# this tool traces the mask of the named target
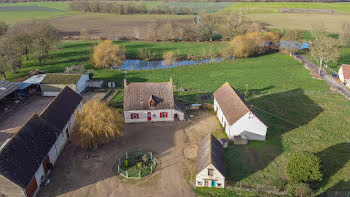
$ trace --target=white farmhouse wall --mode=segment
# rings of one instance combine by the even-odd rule
[[[225,177],[211,164],[209,165],[199,173],[196,176],[196,186],[199,187],[204,187],[205,181],[206,179],[208,182],[208,187],[212,187],[212,182],[213,180],[216,181],[216,187],[224,188],[225,186]],[[213,176],[209,176],[208,173],[208,169],[213,169]]]
[[[229,126],[230,126],[223,113],[218,103],[214,97],[214,109],[221,124],[225,129],[225,131],[229,138],[231,139],[231,137],[229,135]]]
[[[39,190],[40,184],[41,186],[42,176],[46,175],[45,174],[45,172],[42,164],[40,164],[40,166],[36,172],[35,175],[36,180],[38,188]]]
[[[174,114],[177,114],[179,118],[179,120],[184,120],[184,113],[180,111],[173,109],[165,109],[163,110],[138,110],[124,111],[125,122],[127,123],[138,122],[144,122],[151,121],[149,122],[168,121],[174,121]],[[134,113],[138,113],[139,115],[139,119],[131,119],[131,114],[133,114]],[[162,117],[161,119],[160,114],[161,112],[165,112],[168,113],[168,117]],[[148,120],[147,114],[149,113],[147,112],[151,112],[151,120]]]
[[[79,94],[85,90],[87,86],[87,82],[89,79],[89,74],[83,74],[76,85],[77,93],[79,93]]]
[[[248,112],[236,122],[229,128],[229,136],[245,135],[248,139],[249,140],[259,140],[264,141],[266,137],[267,128],[252,112]]]
[[[338,73],[340,81],[341,80],[344,84],[345,79],[344,81],[343,67],[341,66]]]

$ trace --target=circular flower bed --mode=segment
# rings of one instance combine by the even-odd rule
[[[127,178],[141,178],[150,174],[152,174],[156,166],[156,162],[154,156],[152,152],[147,152],[137,151],[139,152],[126,153],[124,157],[119,159],[118,164],[118,169],[117,169],[119,174]]]

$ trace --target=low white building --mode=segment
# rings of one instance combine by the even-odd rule
[[[198,155],[196,169],[196,187],[212,187],[225,188],[225,175],[224,156],[224,152],[222,144],[211,134],[209,134],[199,143],[198,148]]]
[[[339,71],[338,76],[339,74],[339,79],[341,80],[343,84],[350,88],[350,65],[343,64],[340,68]]]
[[[170,79],[170,82],[163,82],[141,83],[133,83],[127,84],[126,80],[124,80],[124,115],[126,123],[139,122],[145,122],[150,121],[154,122],[159,121],[165,121],[184,120],[184,110],[179,108],[181,107],[174,102],[173,88],[172,79]]]
[[[14,135],[0,151],[0,178],[1,184],[5,183],[6,187],[0,187],[0,194],[7,196],[25,196],[29,197],[36,196],[45,177],[49,174],[62,150],[67,142],[67,138],[71,134],[75,113],[80,109],[83,98],[68,87],[65,87],[40,115],[33,114],[32,116]]]
[[[230,84],[227,82],[214,92],[214,109],[220,122],[224,128],[225,131],[228,137],[232,140],[236,137],[248,140],[259,140],[264,141],[266,137],[267,129],[268,128],[257,115],[255,111],[246,102]]]
[[[81,93],[86,89],[87,85],[87,81],[89,81],[89,74],[74,74],[54,73],[48,73],[41,82],[40,85],[41,91],[43,96],[57,96],[61,91],[61,90],[67,86],[73,90],[74,91],[80,94]]]

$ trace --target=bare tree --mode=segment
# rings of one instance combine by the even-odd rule
[[[339,58],[338,42],[336,39],[329,37],[325,36],[321,36],[321,37],[311,45],[311,55],[318,61],[319,65],[319,73],[321,72],[321,68],[324,64],[325,63],[327,69],[329,63],[337,61]]]
[[[6,34],[6,33],[8,29],[8,25],[4,22],[0,21],[0,36],[1,36],[5,34]]]
[[[38,60],[40,65],[42,65],[42,59],[48,56],[49,52],[56,47],[56,46],[59,41],[59,35],[57,30],[53,27],[47,23],[43,22],[37,22],[32,25],[33,30],[32,32],[33,34],[33,54]]]
[[[21,58],[21,54],[19,49],[15,42],[10,38],[6,37],[2,37],[0,41],[0,73],[3,80],[6,80],[6,77],[5,72],[11,69],[12,69],[13,72],[16,72],[16,69],[21,67],[22,62]]]
[[[312,25],[312,29],[311,33],[313,37],[316,41],[319,40],[319,39],[327,34],[326,32],[326,28],[324,24],[325,23],[316,23],[318,24],[314,24]]]
[[[245,33],[247,24],[247,20],[246,15],[242,10],[239,12],[231,12],[230,14],[226,15],[222,15],[219,20],[220,26],[221,26],[220,31],[222,35],[224,40],[228,40],[232,39],[236,35]]]
[[[213,40],[215,33],[218,29],[219,19],[220,19],[218,15],[214,14],[211,14],[203,13],[201,14],[200,15],[200,20],[198,24],[198,26],[202,36],[207,38],[209,41],[213,41]]]
[[[34,37],[33,29],[32,27],[33,23],[18,23],[10,27],[8,34],[14,36],[14,38],[16,42],[20,48],[22,55],[25,55],[25,59],[28,60],[28,55],[33,45],[33,41]]]
[[[298,51],[299,50],[301,42],[301,32],[296,30],[289,30],[282,36],[281,41],[281,46],[282,50],[284,49],[288,51],[291,57],[296,51]]]

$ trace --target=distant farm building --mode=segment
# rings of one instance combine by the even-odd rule
[[[126,123],[136,122],[159,121],[165,121],[184,120],[184,113],[182,108],[174,102],[173,87],[172,80],[169,82],[138,83],[133,83],[127,84],[126,80],[124,80],[124,114]]]
[[[224,152],[222,144],[211,134],[209,134],[199,143],[198,148],[198,156],[196,170],[196,187],[212,187],[225,188],[225,175],[224,156]]]
[[[264,141],[266,137],[267,127],[252,109],[246,102],[230,84],[227,82],[214,92],[214,109],[220,122],[224,128],[227,135],[232,141],[235,138],[239,138],[249,140],[260,140]]]
[[[340,68],[339,71],[339,78],[342,82],[345,85],[350,88],[350,65],[343,64]]]
[[[87,86],[87,82],[89,79],[89,74],[72,74],[54,73],[50,73],[45,76],[45,77],[41,82],[40,84],[41,90],[43,96],[57,96],[62,89],[67,86],[69,87],[76,92],[80,94],[81,93],[85,90]]]
[[[74,120],[74,116],[81,106],[82,97],[66,86],[60,93],[40,115],[34,114],[31,117],[14,135],[10,140],[7,140],[0,150],[0,181],[3,185],[0,188],[0,194],[7,196],[24,196],[31,197],[36,195],[39,190],[41,185],[53,167],[60,153],[63,149],[71,130]]]

